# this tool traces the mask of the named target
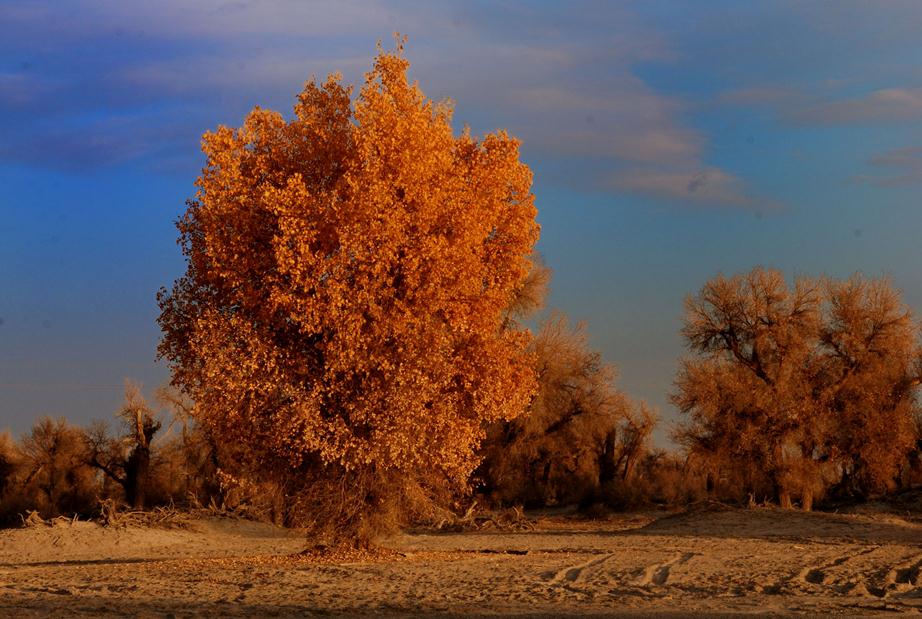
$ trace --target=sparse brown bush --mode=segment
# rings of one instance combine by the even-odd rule
[[[603,482],[611,479],[627,482],[634,478],[638,464],[651,454],[651,437],[658,421],[657,415],[642,402],[638,407],[628,407],[617,431],[607,435],[605,451],[600,462],[600,477]]]
[[[820,335],[821,346],[813,381],[826,422],[826,441],[818,441],[815,449],[839,469],[840,478],[833,490],[840,494],[865,497],[895,490],[901,466],[905,464],[918,436],[915,420],[918,414],[916,391],[922,376],[918,330],[908,309],[887,280],[867,280],[856,276],[846,281],[826,283],[827,315]]]
[[[376,471],[368,468],[351,471],[337,467],[333,471],[329,467],[324,469],[306,484],[300,480],[291,486],[286,524],[307,529],[314,543],[329,545],[342,543],[343,535],[337,528],[345,527],[360,545],[366,545],[382,536],[391,534],[412,523],[433,520],[433,510],[446,503],[445,484],[432,484],[427,474],[410,475],[387,470]]]
[[[32,501],[23,491],[22,485],[23,467],[23,454],[9,432],[1,432],[0,437],[0,527],[13,525],[20,522],[19,515],[32,506]]]
[[[14,495],[11,502],[36,511],[44,518],[73,514],[88,515],[93,513],[97,504],[97,480],[93,469],[86,464],[87,446],[84,434],[80,429],[70,425],[62,418],[55,420],[45,417],[37,422],[30,432],[21,441],[19,450],[21,454],[19,480],[11,490]]]
[[[677,507],[704,499],[707,495],[704,475],[694,467],[690,467],[687,460],[678,454],[659,450],[647,449],[638,463],[636,470],[632,476],[626,479],[614,479],[603,490],[608,506],[618,509],[633,509],[652,506],[669,507]]]
[[[913,423],[914,443],[908,454],[907,460],[903,465],[900,472],[898,484],[900,490],[904,490],[922,485],[922,409],[917,408],[913,417]]]
[[[163,504],[167,502],[195,507],[208,505],[222,496],[220,475],[221,469],[234,470],[233,461],[223,456],[219,443],[204,427],[195,422],[193,413],[194,403],[176,390],[169,387],[163,387],[157,390],[156,400],[164,412],[164,416],[170,420],[152,455],[151,476],[151,490],[155,503]]]
[[[116,415],[121,421],[121,431],[114,436],[106,422],[94,421],[85,432],[87,447],[87,463],[103,473],[99,485],[99,497],[119,499],[135,510],[147,507],[168,506],[202,507],[222,498],[219,474],[222,465],[220,450],[215,440],[191,418],[193,403],[171,388],[163,387],[157,391],[156,400],[160,409],[156,411],[147,404],[136,385],[129,382],[126,386],[125,403]],[[166,431],[155,437],[162,424],[160,417],[169,421]],[[228,461],[224,466],[232,470],[232,462]]]
[[[157,442],[152,439],[159,424],[157,413],[146,404],[135,386],[130,383],[126,389],[126,401],[118,415],[123,423],[123,431],[114,435],[106,422],[96,421],[84,429],[69,425],[64,419],[43,418],[17,443],[8,432],[0,433],[0,526],[18,526],[33,511],[35,522],[60,515],[90,517],[100,515],[101,506],[109,505],[111,509],[140,508],[142,504],[128,499],[139,475],[144,475],[143,486],[143,500],[143,508],[198,508],[214,504],[223,505],[223,494],[219,477],[222,456],[214,440],[188,417],[192,404],[170,389],[159,389],[156,399],[172,422]],[[284,518],[242,505],[235,505],[237,515],[284,523]],[[146,476],[135,454],[146,446],[148,458]],[[137,428],[144,432],[142,446],[138,441]],[[225,464],[229,470],[235,470],[232,457]],[[278,514],[285,514],[285,507],[278,507]],[[265,494],[266,485],[259,489]]]
[[[11,435],[8,431],[0,432],[0,498],[15,481],[15,475],[20,465],[21,456]]]

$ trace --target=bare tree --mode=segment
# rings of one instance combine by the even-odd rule
[[[88,450],[87,460],[90,465],[100,470],[108,477],[123,488],[126,502],[134,508],[144,508],[147,497],[150,480],[151,456],[151,444],[154,436],[161,427],[161,422],[155,418],[154,411],[148,406],[137,384],[126,381],[124,402],[117,415],[123,423],[123,433],[117,438],[110,437],[106,424],[97,423],[91,426],[86,435]]]
[[[169,477],[165,484],[173,495],[177,494],[193,502],[206,503],[220,494],[219,469],[233,469],[230,458],[225,456],[228,449],[223,449],[211,432],[195,421],[194,402],[177,389],[169,386],[163,386],[156,391],[156,402],[168,416],[170,421],[159,442],[158,459],[162,474]]]

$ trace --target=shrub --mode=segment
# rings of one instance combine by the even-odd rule
[[[24,507],[38,511],[42,517],[48,518],[60,515],[91,515],[97,507],[97,482],[95,472],[86,464],[87,448],[84,434],[80,429],[70,425],[63,417],[56,420],[45,417],[38,421],[20,443],[20,472],[17,487],[13,489],[16,502]]]

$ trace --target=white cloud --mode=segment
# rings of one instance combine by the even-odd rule
[[[742,181],[730,174],[716,167],[705,167],[698,169],[661,169],[635,168],[617,172],[606,179],[607,184],[618,189],[656,196],[681,202],[729,206],[756,206],[759,202],[746,194]]]

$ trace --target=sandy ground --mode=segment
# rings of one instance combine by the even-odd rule
[[[320,564],[291,556],[306,545],[299,535],[270,526],[227,519],[197,520],[180,529],[102,527],[94,523],[76,522],[0,532],[0,617],[68,616],[142,617],[362,615],[377,614],[562,616],[580,614],[619,616],[672,616],[758,613],[824,615],[916,614],[922,612],[922,526],[907,516],[876,512],[863,514],[787,513],[772,509],[744,510],[709,508],[655,519],[652,515],[629,515],[594,521],[541,517],[534,532],[408,533],[389,540],[386,546],[400,551],[384,560]]]

